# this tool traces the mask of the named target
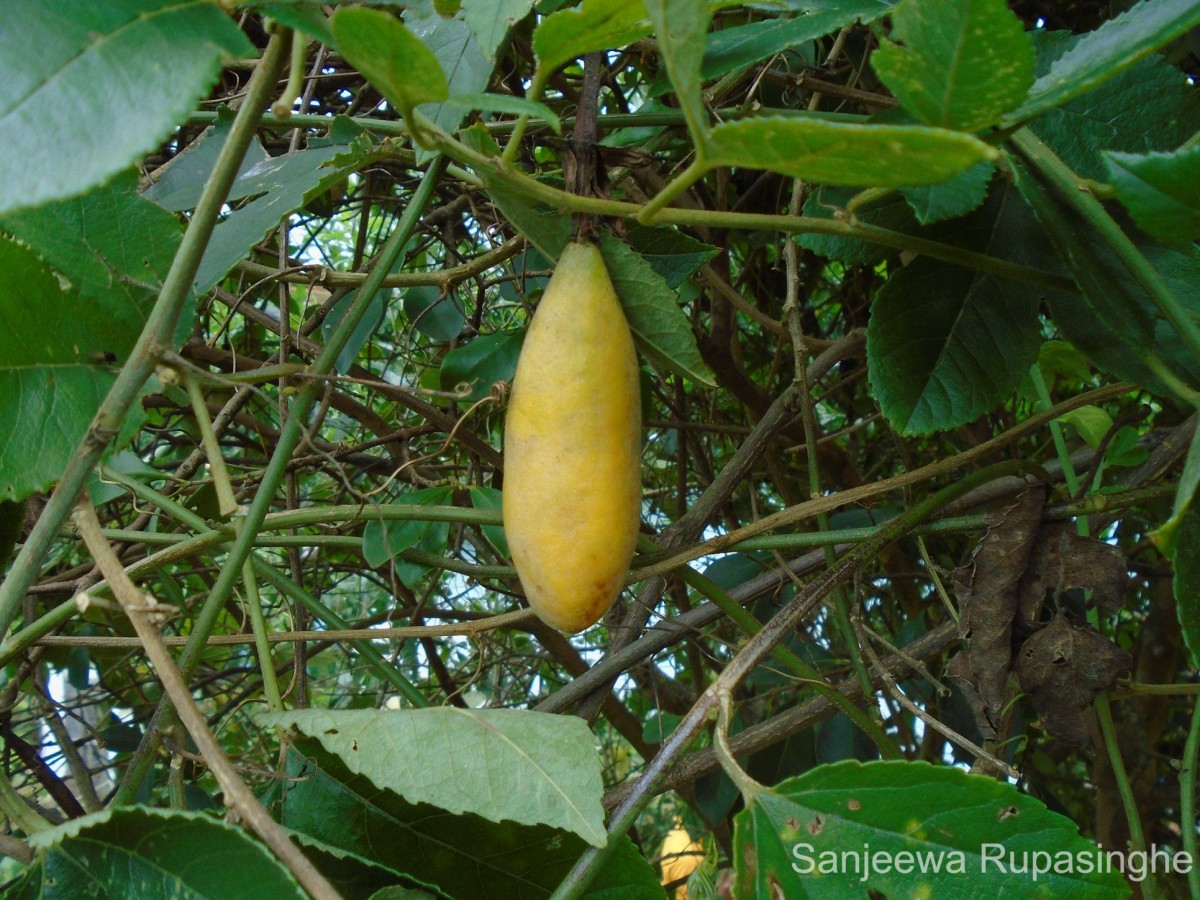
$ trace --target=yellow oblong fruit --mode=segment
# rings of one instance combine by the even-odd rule
[[[640,472],[641,418],[637,361],[630,331],[597,246],[573,242],[565,248],[538,307],[519,358],[506,420],[504,458],[503,518],[507,542],[529,603],[544,622],[567,633],[580,632],[600,619],[618,595],[633,555],[640,518],[641,482]]]

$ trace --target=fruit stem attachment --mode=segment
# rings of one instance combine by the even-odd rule
[[[567,190],[576,196],[597,197],[602,196],[601,185],[603,180],[597,148],[598,132],[598,106],[603,56],[599,51],[584,55],[584,78],[578,102],[576,118],[564,163],[564,174]],[[581,212],[573,215],[573,237],[577,242],[589,239],[594,229],[592,217],[587,213]]]

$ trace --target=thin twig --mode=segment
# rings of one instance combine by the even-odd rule
[[[987,751],[964,736],[939,721],[905,695],[879,659],[864,636],[860,641],[860,645],[870,661],[873,669],[880,676],[891,695],[908,711],[919,718],[928,726],[950,741],[967,750],[1007,777],[1015,779],[1020,778],[1020,773],[1007,763]],[[861,623],[858,616],[853,616],[852,622],[857,628]]]
[[[138,589],[127,576],[121,563],[103,535],[100,523],[89,498],[84,495],[73,517],[81,537],[108,581],[136,632],[157,674],[179,717],[222,788],[226,802],[264,842],[314,898],[337,900],[339,894],[273,819],[238,775],[237,771],[210,730],[181,673],[163,643],[152,617],[163,608],[154,597]]]
[[[272,632],[266,634],[267,643],[337,642],[360,640],[398,640],[453,636],[475,636],[495,630],[512,626],[531,619],[535,613],[530,609],[524,608],[482,619],[455,624],[376,628],[318,630]],[[73,636],[45,636],[36,645],[82,647],[101,649],[135,649],[143,645],[137,637]],[[257,638],[251,634],[211,635],[207,646],[237,646],[254,644]],[[188,638],[181,636],[161,636],[164,647],[185,647]]]

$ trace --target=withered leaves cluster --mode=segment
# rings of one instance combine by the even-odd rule
[[[1078,535],[1070,522],[1041,524],[1046,495],[1043,487],[1025,490],[1010,506],[992,516],[987,533],[977,546],[970,563],[956,572],[956,590],[962,610],[960,625],[969,646],[951,660],[946,674],[961,680],[983,736],[990,740],[1003,731],[1002,722],[1019,689],[1029,694],[1046,731],[1063,740],[1080,745],[1088,740],[1085,712],[1099,692],[1114,685],[1119,675],[1130,668],[1133,660],[1124,650],[1089,626],[1073,622],[1060,601],[1064,593],[1075,588],[1090,592],[1090,600],[1102,613],[1111,614],[1122,606],[1128,576],[1125,558],[1118,548],[1097,539]]]

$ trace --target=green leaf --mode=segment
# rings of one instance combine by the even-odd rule
[[[862,896],[869,890],[888,896],[961,896],[967,883],[973,896],[1028,896],[1035,888],[1039,896],[1094,900],[1129,897],[1129,888],[1119,872],[1108,866],[1105,851],[1078,835],[1075,824],[1004,782],[951,767],[904,761],[861,763],[849,761],[823,766],[757,794],[735,818],[735,895],[748,897],[831,898]],[[1041,872],[1034,887],[1028,862],[1036,852],[1042,868],[1052,865],[1048,854],[1065,853],[1076,863],[1067,871]]]
[[[455,94],[446,101],[445,105],[450,108],[466,111],[479,111],[519,115],[525,115],[545,121],[556,135],[561,135],[562,131],[561,121],[556,113],[544,104],[523,98],[509,95],[486,93],[474,93],[472,94]]]
[[[962,216],[978,207],[986,198],[988,185],[994,173],[994,165],[986,162],[976,165],[947,181],[934,185],[901,188],[900,192],[908,202],[920,224],[926,224]]]
[[[649,34],[652,27],[641,0],[585,0],[579,8],[562,9],[544,18],[534,32],[532,42],[537,61],[536,81],[543,82],[560,66],[589,52],[621,47]]]
[[[511,28],[528,15],[533,6],[533,0],[463,0],[462,6],[464,19],[471,30],[484,56],[491,62],[495,61],[497,48],[502,44]]]
[[[1160,55],[1154,55],[1142,60],[1093,90],[1041,115],[1029,127],[1079,176],[1102,181],[1108,177],[1108,167],[1103,155],[1104,150],[1135,153],[1175,150],[1200,129],[1200,98],[1184,73]],[[1069,52],[1081,38],[1058,32],[1035,32],[1033,36],[1039,74],[1050,69],[1058,58]]]
[[[266,849],[243,830],[204,813],[159,810],[136,806],[105,810],[78,818],[30,837],[30,843],[42,853],[43,886],[38,896],[47,900],[102,896],[117,897],[137,896],[141,900],[161,898],[235,896],[253,884],[255,898],[302,898],[306,896],[289,873]]]
[[[1139,60],[1200,24],[1200,4],[1193,0],[1144,0],[1077,41],[1069,51],[1056,61],[1051,70],[1034,83],[1024,104],[1003,121],[1007,127],[1032,118],[1077,96],[1087,92],[1131,66]]]
[[[557,260],[570,239],[571,227],[569,217],[550,213],[537,207],[511,191],[497,179],[489,179],[485,177],[485,185],[493,201],[500,210],[505,220],[522,234],[549,259]]]
[[[0,235],[0,317],[6,325],[0,332],[0,392],[6,400],[0,406],[0,499],[18,500],[38,491],[47,491],[57,480],[116,376],[114,367],[124,361],[143,328],[153,297],[149,292],[115,290],[63,291],[59,280],[30,249]],[[100,260],[94,268],[82,257],[91,277],[99,278]],[[112,228],[103,239],[118,241]],[[68,247],[63,256],[76,248]]]
[[[467,812],[495,822],[507,821],[565,829],[597,847],[606,843],[600,765],[590,730],[581,719],[522,710],[495,709],[470,711],[448,706],[404,711],[348,710],[332,711],[310,710],[262,714],[260,723],[294,729],[319,741],[326,751],[340,757],[351,772],[366,777],[379,788],[396,793],[410,803],[428,803],[455,814]],[[499,782],[508,786],[502,793],[494,788]]]
[[[1112,254],[1094,228],[1048,189],[1021,164],[1013,160],[1012,166],[1018,187],[1042,227],[1048,245],[1053,247],[1082,292],[1082,297],[1066,297],[1053,292],[1046,296],[1056,325],[1064,336],[1099,367],[1158,393],[1168,392],[1149,360],[1153,356],[1187,384],[1200,384],[1200,361],[1193,358],[1168,323],[1158,317],[1157,308],[1125,266]],[[1195,306],[1194,285],[1200,276],[1200,257],[1194,248],[1181,252],[1158,245],[1139,248],[1185,305]]]
[[[334,367],[337,372],[344,374],[348,372],[354,364],[362,348],[382,323],[387,309],[386,291],[378,291],[371,299],[366,309],[335,360]],[[323,319],[321,325],[322,337],[328,343],[348,311],[357,298],[357,287],[338,300]]]
[[[137,175],[129,170],[105,186],[73,199],[0,217],[0,225],[43,256],[85,297],[95,300],[131,304],[141,301],[146,293],[155,293],[168,271],[183,234],[177,217],[137,195]],[[180,340],[190,332],[189,321]]]
[[[1067,341],[1057,340],[1050,340],[1043,343],[1038,354],[1038,365],[1045,381],[1051,390],[1060,378],[1068,381],[1087,382],[1092,376],[1092,369],[1080,351]],[[1032,401],[1037,401],[1039,395],[1030,378],[1025,377],[1018,390],[1021,396]]]
[[[200,137],[152,174],[152,182],[143,193],[144,197],[168,210],[177,212],[194,208],[210,176],[232,125],[234,115],[225,105],[218,109],[217,123],[203,132]],[[256,135],[252,141],[239,167],[238,177],[226,199],[231,203],[256,193],[245,176],[259,164],[270,158]]]
[[[4,28],[0,30],[0,168],[7,188],[0,197],[0,213],[74,196],[104,182],[158,146],[214,84],[226,59],[253,55],[255,49],[220,7],[209,0],[146,0],[142,2],[58,4],[31,0],[15,0],[4,5]]]
[[[313,38],[331,48],[336,48],[336,39],[329,20],[316,3],[307,4],[300,2],[284,0],[280,2],[264,3],[257,0],[237,0],[236,5],[243,6],[253,6],[257,12]]]
[[[475,96],[486,89],[494,66],[484,55],[471,30],[461,19],[434,15],[423,19],[408,19],[412,32],[433,54],[441,70],[446,73],[449,96]],[[462,107],[446,103],[425,105],[419,110],[438,127],[447,132],[454,132],[462,121],[464,114]],[[432,154],[423,150],[418,153],[418,162],[422,163]]]
[[[644,5],[654,26],[660,60],[664,63],[693,140],[700,146],[704,144],[709,125],[702,92],[701,64],[705,49],[706,34],[711,16],[708,3],[699,3],[694,0],[644,0]]]
[[[1137,431],[1129,426],[1121,426],[1111,438],[1104,455],[1104,465],[1115,467],[1134,467],[1143,464],[1149,457],[1149,449],[1141,443]]]
[[[194,288],[197,294],[204,294],[222,279],[268,232],[277,227],[282,219],[342,179],[367,153],[368,141],[363,139],[350,146],[332,145],[294,152],[262,161],[242,177],[243,189],[249,194],[263,194],[231,213],[215,227],[195,277]]]
[[[374,861],[342,848],[333,846],[304,833],[292,831],[288,835],[315,867],[346,900],[376,896],[379,890],[395,885],[397,877],[394,872]],[[433,895],[419,892],[413,897],[422,900]]]
[[[1197,491],[1200,487],[1200,427],[1194,431],[1176,491],[1171,518],[1150,535],[1158,546],[1167,556],[1174,556],[1179,529],[1192,506]]]
[[[988,412],[1014,391],[1036,358],[1041,338],[1037,316],[1038,296],[1021,284],[921,257],[891,276],[876,295],[867,329],[868,368],[872,387],[885,416],[904,435],[922,434],[953,428]]]
[[[494,823],[473,814],[452,815],[433,806],[412,804],[348,770],[338,757],[325,752],[317,742],[303,737],[287,762],[291,779],[284,788],[283,824],[329,844],[386,867],[397,875],[427,885],[453,897],[486,896],[495,900],[532,900],[549,897],[588,845],[580,838],[545,826],[519,825],[510,821]],[[584,895],[595,900],[662,900],[663,893],[655,873],[628,840],[624,838]]]
[[[632,220],[626,223],[626,237],[630,246],[649,263],[654,272],[661,276],[669,288],[676,289],[702,266],[721,252],[719,248],[699,241],[672,227],[660,226],[643,226]]]
[[[1185,645],[1190,652],[1192,669],[1200,668],[1200,507],[1192,507],[1182,517],[1174,536],[1173,568],[1174,572],[1174,592],[1178,617]]]
[[[705,159],[708,165],[764,169],[822,184],[862,186],[894,187],[941,183],[981,162],[996,159],[997,150],[967,134],[924,126],[860,125],[811,118],[775,116],[740,120],[715,126],[708,140]]]
[[[434,550],[440,551],[444,548],[449,523],[423,520],[396,521],[371,518],[363,529],[363,557],[373,567],[382,566],[408,549],[415,547],[433,537]],[[395,499],[398,504],[435,506],[450,504],[453,491],[445,485],[405,492]]]
[[[501,333],[479,336],[447,354],[443,360],[441,370],[441,381],[444,390],[458,391],[465,384],[470,392],[465,399],[469,402],[476,402],[489,395],[495,382],[511,382],[525,335],[524,331],[512,333]]]
[[[772,18],[744,25],[721,29],[709,35],[702,64],[702,77],[706,80],[718,77],[736,69],[744,68],[781,52],[829,34],[857,21],[868,23],[887,13],[893,4],[884,0],[836,0],[828,3],[812,2],[801,14],[791,18]]]
[[[405,290],[403,298],[403,307],[405,315],[416,329],[437,342],[447,342],[455,339],[460,335],[465,324],[466,319],[453,294],[444,294],[435,286],[420,286]]]
[[[334,15],[332,23],[339,50],[346,59],[366,77],[405,118],[409,118],[414,108],[423,103],[444,101],[449,95],[449,89],[444,72],[434,53],[394,16],[384,12],[361,8],[341,7]]]
[[[1112,417],[1104,410],[1094,405],[1088,405],[1070,411],[1059,417],[1060,421],[1071,426],[1089,446],[1096,450],[1112,427],[1113,423]]]
[[[612,235],[605,235],[600,243],[605,264],[633,334],[638,350],[659,365],[703,385],[715,387],[714,377],[700,355],[689,321],[677,302],[675,293],[645,260]]]
[[[1140,227],[1149,234],[1167,241],[1182,241],[1200,237],[1200,146],[1171,153],[1158,153],[1143,155],[1109,152],[1104,154],[1108,166],[1110,179],[1120,199]]]
[[[803,233],[796,236],[798,244],[822,257],[848,264],[873,265],[898,254],[893,248],[857,239],[817,233]],[[856,213],[856,220],[885,229],[915,233],[918,229],[911,205],[901,196],[891,194],[880,202]],[[806,201],[802,211],[805,217],[820,219],[832,219],[857,193],[851,189],[822,186],[812,192]]]
[[[479,510],[502,511],[502,492],[490,487],[473,485],[469,489],[473,507]],[[481,525],[481,530],[494,547],[507,557],[509,552],[503,525]]]
[[[927,124],[964,131],[976,131],[994,124],[1004,114],[1021,103],[1033,82],[1033,48],[1021,22],[1003,0],[903,0],[892,13],[894,42],[884,42],[871,57],[876,72],[908,111]]]

